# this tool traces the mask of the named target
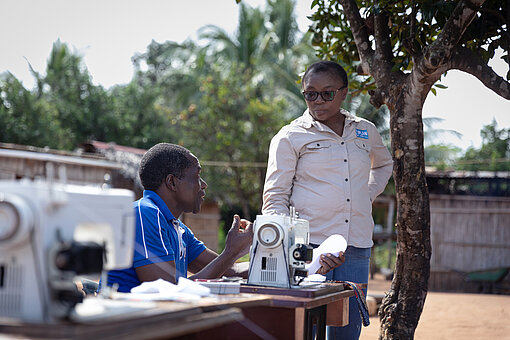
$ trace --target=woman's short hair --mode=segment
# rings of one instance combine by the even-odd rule
[[[331,61],[323,60],[324,61],[319,61],[312,64],[308,67],[303,76],[302,80],[302,84],[304,84],[307,76],[312,73],[320,73],[322,72],[327,73],[331,73],[337,76],[339,80],[343,82],[343,86],[348,87],[348,77],[346,72],[342,66],[335,62]]]
[[[178,178],[182,178],[186,169],[192,165],[192,153],[187,149],[178,145],[167,143],[159,143],[150,148],[143,156],[140,162],[139,175],[142,185],[145,190],[157,190],[170,173]]]

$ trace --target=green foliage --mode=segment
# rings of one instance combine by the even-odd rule
[[[388,268],[392,270],[395,268],[396,258],[396,242],[392,240],[392,244],[389,250],[387,245],[383,243],[376,245],[372,248],[372,252],[373,252],[371,260],[376,267],[377,268]]]
[[[426,146],[424,150],[425,164],[429,166],[432,166],[439,170],[444,170],[449,169],[455,166],[456,161],[461,153],[461,149],[460,148],[450,144],[441,144],[436,142],[437,138],[442,135],[452,135],[460,138],[461,134],[453,130],[438,129],[433,127],[434,124],[443,121],[443,118],[432,117],[423,118],[424,132],[424,141]]]
[[[284,123],[285,102],[281,98],[261,97],[263,89],[254,82],[249,74],[244,74],[233,64],[230,73],[224,75],[223,69],[216,69],[208,75],[201,78],[200,94],[201,98],[197,104],[191,104],[186,111],[181,112],[178,125],[186,132],[182,138],[183,143],[187,146],[202,160],[210,160],[225,162],[226,166],[222,167],[204,167],[204,175],[216,197],[222,201],[230,203],[239,202],[247,208],[260,205],[262,186],[265,174],[265,168],[254,168],[248,165],[243,167],[242,162],[267,162],[269,140]],[[241,164],[236,166],[227,166],[234,163]]]
[[[190,102],[196,102],[200,96],[198,92],[200,86],[199,77],[209,72],[210,62],[209,63],[208,49],[199,47],[195,42],[188,40],[181,44],[169,41],[163,43],[159,43],[152,41],[149,45],[145,53],[135,55],[134,60],[136,75],[132,85],[140,87],[155,94],[158,100],[158,105],[169,107],[172,111],[179,112],[189,106]],[[142,71],[143,65],[147,69]]]
[[[453,145],[434,144],[426,147],[425,150],[425,164],[428,165],[433,166],[439,170],[445,170],[450,168],[455,165],[457,158],[461,151],[460,148]]]
[[[111,106],[111,102],[105,90],[101,87],[93,85],[88,71],[82,64],[82,57],[76,54],[71,53],[66,45],[57,41],[53,46],[47,65],[46,75],[42,81],[44,85],[41,90],[41,97],[55,107],[58,113],[58,119],[67,134],[71,135],[74,143],[79,143],[88,139],[96,139],[106,141],[109,130],[112,126],[108,116]]]
[[[225,229],[225,220],[221,220],[219,224],[218,233],[218,253],[221,253],[225,247],[226,235],[227,231]]]
[[[392,71],[410,72],[412,66],[413,55],[424,53],[424,48],[435,41],[457,4],[457,1],[406,0],[397,2],[388,0],[380,1],[356,0],[361,16],[364,20],[367,34],[373,37],[374,33],[374,14],[385,14],[388,18],[388,25],[393,56],[392,63]],[[340,62],[354,81],[352,88],[362,91],[372,89],[374,85],[371,78],[358,73],[358,68],[360,61],[357,48],[349,25],[339,1],[315,0],[312,5],[316,12],[311,16],[314,23],[310,30],[313,34],[313,43],[320,55],[326,58]],[[498,48],[508,51],[509,38],[508,33],[507,20],[504,15],[508,10],[508,1],[487,0],[483,5],[478,15],[462,36],[459,46],[465,47],[476,53],[485,63],[494,56],[495,52]],[[510,71],[506,78],[510,80]]]
[[[11,74],[4,74],[0,80],[0,141],[6,143],[27,144],[42,147],[48,146],[54,148],[60,148],[65,149],[70,146],[70,137],[61,126],[58,117],[58,113],[56,107],[47,101],[40,100],[32,93],[24,88],[20,81]]]
[[[265,26],[265,17],[263,12],[257,8],[252,8],[242,3],[240,6],[238,28],[233,37],[230,37],[222,28],[212,25],[204,27],[201,31],[200,38],[208,41],[208,48],[219,62],[228,65],[233,62],[243,66],[243,71],[252,72],[259,66],[259,59],[266,51],[267,43],[266,35],[268,31]]]
[[[127,145],[147,149],[155,144],[163,141],[170,142],[174,142],[177,137],[177,128],[175,127],[176,113],[166,106],[161,105],[159,91],[157,87],[145,86],[139,86],[135,79],[126,86],[118,86],[112,89],[113,106],[111,116],[116,120],[116,143],[123,145]]]
[[[124,132],[119,121],[124,117],[115,115],[114,101],[110,94],[100,86],[93,85],[88,70],[82,65],[82,57],[70,51],[66,45],[56,41],[47,62],[46,75],[42,76],[31,70],[36,79],[37,87],[32,91],[26,90],[14,76],[5,73],[0,80],[1,96],[2,104],[0,110],[2,128],[1,141],[6,142],[69,150],[73,149],[86,140],[95,139],[107,142],[120,140]]]
[[[482,170],[497,171],[509,171],[510,167],[510,128],[498,130],[496,121],[494,119],[491,124],[484,126],[481,131],[482,142],[482,146],[478,149],[471,147],[467,150],[464,156],[458,161],[458,170],[465,170],[478,171]]]

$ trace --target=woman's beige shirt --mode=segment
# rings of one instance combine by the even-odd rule
[[[264,189],[262,214],[289,214],[289,206],[294,206],[300,217],[310,222],[310,243],[321,244],[329,235],[338,234],[344,236],[349,245],[361,248],[367,248],[373,245],[372,236],[374,224],[372,216],[372,202],[384,189],[392,173],[392,158],[373,123],[361,118],[350,115],[346,110],[341,111],[346,116],[343,133],[340,137],[324,124],[314,120],[307,110],[303,115],[281,129],[273,138],[270,145],[268,165]]]

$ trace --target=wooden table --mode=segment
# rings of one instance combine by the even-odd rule
[[[274,339],[313,339],[313,326],[316,326],[317,339],[325,339],[325,325],[344,326],[348,323],[349,306],[348,299],[355,294],[352,290],[348,289],[342,284],[328,284],[324,283],[312,288],[290,289],[242,285],[241,292],[261,294],[271,297],[270,306],[249,306],[241,307],[245,319],[239,322],[232,323],[197,333],[195,339]],[[212,308],[222,308],[218,306]]]
[[[23,339],[149,339],[168,339],[186,336],[208,329],[243,320],[244,316],[241,309],[257,306],[270,306],[270,297],[258,294],[238,294],[236,295],[206,297],[194,302],[177,302],[171,301],[157,302],[153,308],[120,315],[84,320],[78,322],[30,323],[0,317],[0,334]]]
[[[47,324],[39,324],[22,322],[0,318],[0,334],[27,339],[168,339],[172,338],[193,339],[312,339],[312,326],[316,326],[318,339],[324,339],[326,324],[343,325],[348,324],[348,298],[354,294],[352,290],[344,290],[343,285],[335,284],[322,284],[313,288],[299,289],[285,289],[242,285],[240,294],[216,295],[189,302],[160,301],[153,308],[121,315],[74,322],[62,322]]]

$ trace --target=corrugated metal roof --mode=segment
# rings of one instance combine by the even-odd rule
[[[0,157],[22,159],[29,159],[44,162],[53,162],[63,164],[96,167],[108,169],[118,169],[121,167],[118,163],[107,160],[104,156],[94,155],[86,155],[79,153],[53,150],[45,148],[41,148],[11,144],[0,143]]]

